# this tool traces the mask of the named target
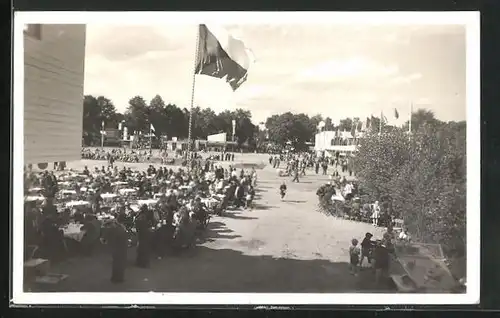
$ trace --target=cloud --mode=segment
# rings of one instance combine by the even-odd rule
[[[384,65],[368,58],[361,56],[357,56],[346,59],[334,59],[321,63],[298,74],[298,81],[337,81],[359,79],[367,80],[378,79],[396,74],[398,73],[398,66],[394,64],[390,65]]]
[[[285,25],[233,25],[228,28],[232,34],[242,39],[254,53],[257,61],[250,69],[248,80],[234,93],[224,81],[205,76],[197,76],[195,104],[218,111],[240,107],[250,109],[256,121],[264,121],[268,115],[290,110],[334,117],[365,116],[371,112],[378,113],[382,107],[392,107],[393,100],[405,105],[422,97],[430,98],[433,104],[447,108],[435,113],[444,119],[452,119],[466,112],[457,112],[457,108],[465,108],[465,92],[461,83],[465,83],[465,34],[458,36],[463,28],[440,26],[421,27],[395,26],[302,25],[289,24]],[[138,26],[94,24],[87,28],[87,50],[85,70],[85,94],[101,94],[113,100],[118,109],[123,111],[131,96],[140,95],[148,100],[158,93],[168,102],[175,103],[182,107],[190,106],[196,25],[150,25]]]
[[[140,57],[147,53],[158,52],[168,52],[185,49],[184,42],[177,37],[166,37],[159,29],[159,27],[149,26],[123,26],[101,25],[90,25],[88,31],[93,35],[87,39],[86,48],[86,52],[88,56],[99,55],[110,61],[121,61],[130,59]]]
[[[422,78],[422,74],[420,73],[412,73],[412,74],[405,76],[399,76],[391,79],[389,82],[391,85],[408,84],[415,81],[419,80]]]

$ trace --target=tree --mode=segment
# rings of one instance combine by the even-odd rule
[[[117,112],[115,107],[111,100],[103,96],[95,97],[91,95],[84,96],[83,109],[83,135],[85,144],[90,144],[98,138],[100,138],[100,132],[102,128],[102,122],[104,122],[106,128],[112,128],[117,127],[119,122],[123,119],[122,115]]]
[[[153,124],[155,128],[155,134],[160,135],[164,133],[166,124],[165,107],[165,103],[160,95],[156,95],[150,102],[147,111],[148,122]]]
[[[443,124],[443,123],[435,118],[434,112],[426,109],[418,109],[412,113],[411,117],[412,125],[412,131],[417,131],[424,127],[436,127]],[[404,126],[405,131],[409,129],[409,123],[407,120]]]
[[[341,120],[340,119],[340,123],[338,129],[341,131],[350,131],[352,130],[353,120],[350,118],[346,118]]]
[[[303,114],[299,114],[295,115],[289,112],[279,115],[273,115],[266,120],[266,126],[269,135],[269,139],[280,147],[284,147],[289,141],[293,147],[298,150],[302,150],[307,148],[306,143],[307,142],[313,139],[317,128],[307,115]]]
[[[103,96],[99,96],[97,99],[97,103],[99,110],[99,116],[98,120],[102,123],[104,121],[106,127],[110,127],[114,128],[117,127],[118,123],[118,119],[116,109],[113,103],[108,99]]]
[[[390,133],[368,135],[361,142],[358,153],[353,160],[353,165],[363,189],[375,200],[385,196],[391,197],[394,211],[399,212],[407,225],[417,240],[433,243],[440,243],[447,254],[463,254],[465,250],[465,191],[466,187],[465,154],[466,137],[464,124],[449,123],[437,126],[423,126],[409,137],[405,130],[394,130]]]
[[[140,96],[136,96],[129,100],[129,104],[126,111],[125,115],[126,125],[128,126],[131,133],[137,131],[149,131],[148,122],[149,117],[148,114],[148,108],[146,103],[144,99]]]
[[[188,129],[189,113],[187,113],[175,105],[173,104],[169,104],[165,107],[164,112],[166,122],[164,130],[169,138],[176,137],[182,139],[188,137]]]

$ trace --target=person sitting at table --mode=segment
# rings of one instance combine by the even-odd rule
[[[81,249],[83,255],[90,256],[93,252],[95,248],[98,244],[100,242],[99,239],[101,235],[101,225],[95,216],[91,215],[86,215],[84,220],[84,224],[81,229],[81,230],[85,232],[81,241]]]
[[[83,212],[79,209],[74,209],[73,218],[73,219],[75,222],[76,223],[81,224],[85,223],[85,216]]]

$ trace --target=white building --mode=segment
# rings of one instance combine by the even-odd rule
[[[49,163],[53,162],[79,160],[80,156],[82,139],[83,100],[85,48],[86,26],[74,24],[68,25],[31,24],[25,26],[24,31],[24,158],[25,164]]]
[[[362,134],[358,132],[355,138],[351,133],[345,131],[341,132],[333,131],[323,131],[315,134],[315,144],[314,148],[315,152],[319,155],[325,154],[325,156],[332,156],[335,152],[344,153],[351,153],[356,151],[359,143],[359,139],[362,138]]]

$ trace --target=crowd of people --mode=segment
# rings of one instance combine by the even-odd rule
[[[57,262],[74,253],[85,255],[91,255],[99,245],[109,245],[113,260],[111,280],[116,283],[123,282],[129,247],[136,246],[137,250],[136,266],[148,267],[152,256],[162,257],[170,252],[179,252],[196,244],[196,239],[208,226],[211,214],[223,216],[228,208],[252,209],[258,173],[254,169],[245,171],[230,167],[225,169],[211,161],[194,160],[193,169],[187,170],[180,168],[176,170],[150,165],[146,171],[135,171],[129,168],[120,168],[110,165],[90,170],[86,166],[83,171],[69,171],[57,176],[53,171],[37,173],[25,171],[25,244],[26,258],[37,256]]]

